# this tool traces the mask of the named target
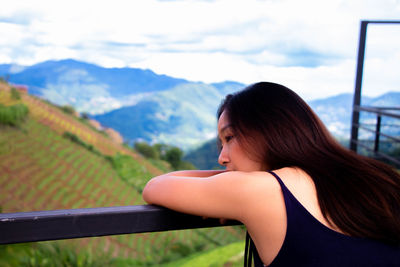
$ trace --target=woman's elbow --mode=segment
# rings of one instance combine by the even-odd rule
[[[145,202],[149,204],[154,204],[154,197],[155,193],[153,192],[156,190],[154,185],[155,179],[153,178],[148,182],[144,188],[142,193],[142,197]]]

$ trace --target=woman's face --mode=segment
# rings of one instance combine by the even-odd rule
[[[219,119],[218,124],[218,136],[220,140],[222,147],[218,160],[219,164],[225,166],[228,171],[262,171],[262,164],[253,160],[249,158],[248,154],[243,150],[238,141],[232,129],[228,120],[228,117],[225,111],[223,111]]]

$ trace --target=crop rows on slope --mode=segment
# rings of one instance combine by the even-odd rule
[[[6,186],[2,188],[9,191],[1,196],[7,196],[7,199],[2,199],[3,207],[7,210],[21,211],[21,207],[27,210],[37,210],[61,208],[70,208],[72,203],[79,204],[75,207],[89,206],[91,204],[105,204],[106,207],[110,201],[120,205],[128,202],[132,203],[135,192],[124,186],[114,186],[121,188],[121,192],[117,192],[117,198],[113,200],[115,197],[103,188],[94,192],[108,197],[102,200],[92,203],[87,202],[88,199],[93,199],[92,196],[77,195],[78,200],[71,203],[60,203],[59,199],[55,198],[55,194],[62,189],[66,191],[67,186],[59,181],[63,180],[67,181],[71,179],[60,174],[67,173],[66,169],[70,170],[77,169],[78,171],[74,173],[75,181],[69,187],[74,187],[79,186],[79,182],[85,182],[90,185],[91,176],[97,177],[92,180],[101,180],[103,187],[107,184],[103,178],[95,175],[99,167],[94,171],[86,173],[83,179],[77,172],[83,172],[91,164],[84,164],[83,168],[80,168],[79,153],[70,153],[68,158],[70,161],[70,167],[63,163],[59,163],[58,158],[63,158],[74,145],[69,144],[64,150],[61,143],[66,140],[60,139],[58,135],[52,135],[48,130],[46,136],[41,134],[47,131],[46,127],[32,127],[25,125],[27,131],[34,136],[27,136],[18,131],[19,138],[14,136],[16,131],[9,131],[14,138],[6,138],[4,144],[9,140],[14,140],[13,145],[8,142],[7,146],[11,149],[7,149],[5,159],[2,168],[7,168],[1,180]],[[104,168],[105,164],[99,164],[103,171],[100,175],[110,175],[110,172]],[[114,173],[111,174],[114,179],[113,184],[121,183]],[[113,240],[113,237],[107,237],[108,243],[120,243]],[[30,202],[23,201],[25,196],[29,197]],[[74,195],[70,192],[64,192],[64,195]],[[125,195],[125,198],[121,200],[121,195]],[[120,250],[113,248],[114,252]],[[36,195],[31,193],[36,191]],[[49,159],[47,163],[45,159]]]
[[[76,135],[84,141],[93,145],[103,153],[109,155],[113,155],[119,150],[116,146],[112,141],[101,134],[93,131],[86,125],[85,125],[80,122],[75,118],[68,114],[64,113],[60,110],[32,97],[28,97],[30,98],[26,98],[27,102],[32,109],[33,115],[43,124],[48,126],[59,133],[62,133],[66,131],[70,132]]]
[[[0,89],[0,103],[5,104],[3,105],[10,106],[21,102],[19,101],[21,100],[14,99],[12,98],[10,93],[6,91]]]
[[[99,133],[93,131],[87,126],[78,121],[74,118],[47,104],[42,102],[42,101],[32,97],[26,97],[27,101],[32,103],[34,113],[42,122],[51,126],[55,130],[61,133],[61,131],[68,131],[73,133],[84,140],[93,145],[104,154],[109,155],[114,155],[118,152],[129,155],[132,157],[149,170],[153,175],[157,175],[161,174],[161,171],[142,158],[142,157],[121,145],[116,144],[110,139]],[[89,132],[91,133],[91,136],[88,140],[84,133]],[[56,122],[50,123],[48,118],[58,121]],[[93,138],[93,140],[89,139]]]
[[[76,157],[77,153],[72,151],[77,151],[81,149],[80,147],[76,147],[73,143],[68,146],[64,145],[64,149],[59,149],[60,144],[66,141],[61,139],[58,140],[54,140],[49,148],[53,152],[58,154],[54,156],[63,157],[66,164],[70,164],[68,170],[77,170],[77,172],[84,174],[85,178],[88,177],[91,179],[85,179],[79,178],[79,175],[74,175],[71,179],[67,178],[64,179],[68,181],[79,182],[78,184],[72,183],[71,186],[77,186],[77,189],[85,188],[85,192],[89,190],[87,190],[87,186],[81,183],[86,183],[90,182],[101,181],[100,186],[96,187],[101,189],[101,194],[107,196],[107,198],[115,199],[115,197],[120,198],[120,194],[114,190],[108,190],[110,188],[110,184],[106,184],[105,179],[101,179],[104,174],[97,175],[97,171],[101,170],[105,171],[107,163],[103,164],[97,164],[97,166],[91,166],[99,161],[98,156],[87,153],[86,160],[81,162],[81,159]],[[111,175],[110,171],[105,174],[110,175],[117,183],[119,179],[115,177],[115,174]],[[125,189],[126,187],[117,186],[115,182],[113,187],[111,184],[111,187],[121,188]],[[59,167],[55,172],[55,175],[60,169]],[[108,191],[104,191],[106,187]],[[89,171],[86,174],[86,169]],[[78,154],[82,156],[82,153]],[[36,140],[39,142],[41,140]],[[110,192],[112,193],[110,196]]]
[[[183,243],[187,240],[193,240],[193,231],[178,231],[180,232],[170,233],[153,234],[142,236],[136,235],[120,236],[112,237],[110,238],[115,239],[120,242],[106,241],[109,248],[110,253],[112,250],[112,255],[117,256],[115,255],[124,256],[129,255],[138,257],[143,260],[145,260],[147,256],[143,255],[150,255],[147,253],[151,253],[156,260],[161,260],[164,255],[168,254],[174,244],[179,243]],[[135,248],[134,251],[129,252],[127,248],[121,249],[126,242],[128,247]],[[204,239],[201,237],[195,237],[195,239]],[[95,242],[89,242],[91,243],[97,246]],[[147,236],[146,240],[142,239]],[[115,245],[110,245],[112,243]],[[54,204],[54,200],[52,203]],[[114,244],[117,243],[118,245]]]
[[[34,97],[27,95],[22,95],[25,102],[29,107],[33,116],[42,123],[50,127],[57,132],[60,133],[67,131],[71,132],[83,140],[93,145],[101,152],[106,155],[114,155],[118,152],[129,155],[132,157],[149,170],[153,175],[157,175],[161,174],[161,171],[152,165],[142,157],[123,146],[115,143],[110,139],[99,133],[94,131],[88,126],[83,124],[74,117],[64,113],[58,109]]]
[[[76,172],[72,173],[74,180],[70,179],[73,183],[69,184],[75,190],[92,199],[96,199],[97,196],[93,193],[101,193],[107,196],[108,199],[115,201],[116,195],[113,194],[114,191],[106,190],[104,186],[96,184],[96,188],[100,188],[96,191],[92,191],[90,187],[91,187],[95,184],[95,180],[101,179],[98,174],[99,168],[104,168],[104,164],[97,164],[99,160],[97,156],[92,154],[85,151],[80,152],[86,152],[85,160],[73,159],[70,163],[70,168]],[[82,148],[76,147],[75,150],[76,151]],[[119,182],[118,177],[115,181],[115,182]],[[65,178],[66,181],[69,181],[69,178]],[[82,200],[82,195],[78,197]],[[73,143],[72,147],[76,146]],[[101,191],[98,190],[101,189]]]
[[[104,159],[76,145],[71,143],[48,129],[33,121],[28,120],[24,127],[24,131],[6,131],[14,142],[6,145],[6,151],[12,151],[11,156],[5,161],[13,167],[5,172],[0,181],[5,184],[6,192],[1,189],[0,204],[7,210],[12,211],[52,209],[141,204],[142,202],[140,195],[122,182]],[[162,261],[181,244],[192,245],[193,242],[202,243],[208,242],[203,235],[199,235],[194,231],[175,231],[173,232],[112,236],[91,239],[83,239],[70,241],[78,244],[92,247],[94,251],[102,251],[109,252],[114,256],[135,257],[144,261]],[[66,128],[66,124],[60,124],[56,127],[60,127],[58,133],[65,131],[60,125]],[[137,159],[137,155],[126,149],[126,153]],[[219,229],[222,236],[226,233],[224,229]],[[218,232],[205,233],[213,236]],[[6,168],[1,161],[0,162],[1,168]],[[49,114],[54,111],[46,109]],[[1,196],[7,195],[6,199]],[[37,190],[40,185],[41,190]]]
[[[22,138],[14,138],[18,145],[13,148],[13,153],[6,155],[8,160],[0,162],[3,168],[3,163],[9,164],[7,173],[13,173],[13,178],[6,177],[6,186],[2,188],[2,196],[9,196],[6,199],[2,198],[1,202],[5,211],[21,211],[21,207],[28,210],[58,209],[63,208],[71,208],[67,203],[59,202],[63,199],[56,199],[55,196],[60,188],[70,189],[68,193],[76,199],[84,200],[79,207],[86,206],[95,206],[96,202],[91,194],[85,195],[74,189],[82,182],[88,183],[93,176],[89,176],[81,172],[94,167],[90,161],[90,153],[78,147],[71,151],[69,155],[77,159],[81,159],[81,163],[74,167],[78,168],[76,172],[73,167],[62,162],[62,157],[58,156],[56,151],[62,151],[62,146],[53,151],[39,143],[41,139],[29,138],[22,136]],[[121,205],[126,203],[123,203],[115,196],[103,187],[102,192],[98,191],[96,192],[106,194],[108,199],[104,199],[105,206],[109,206],[110,202]],[[63,177],[61,173],[75,173],[79,178],[70,186],[67,185],[68,177]],[[113,237],[107,237],[113,245],[113,251],[120,251],[119,247],[127,248]],[[122,183],[113,172],[113,177],[112,182],[121,184],[118,186],[126,191],[130,189],[120,183]],[[24,205],[24,196],[27,196],[29,192],[37,192],[31,198],[29,205]],[[83,156],[79,156],[78,150],[89,155],[88,157]],[[84,162],[89,162],[85,168],[79,168]],[[127,195],[134,196],[135,192],[133,189]],[[40,159],[49,159],[40,163],[36,160]],[[95,179],[99,180],[107,177],[98,177]],[[32,169],[37,168],[41,166],[37,172]],[[68,141],[64,140],[68,146],[71,146]],[[104,165],[98,164],[99,169]],[[93,170],[92,175],[97,173]],[[73,160],[74,163],[80,160]],[[67,169],[73,172],[66,172]],[[58,177],[54,175],[60,173]],[[46,169],[44,166],[50,166]],[[131,198],[127,199],[132,201],[133,199]],[[28,126],[28,133],[30,129]],[[103,166],[103,173],[105,172]]]

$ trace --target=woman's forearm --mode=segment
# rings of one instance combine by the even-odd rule
[[[164,174],[164,175],[161,176],[167,175],[170,176],[175,176],[194,177],[208,177],[219,174],[227,171],[225,170],[184,170],[182,171],[176,171]]]
[[[148,181],[146,185],[143,190],[143,198],[147,203],[152,204],[153,202],[154,196],[159,196],[161,192],[165,191],[165,186],[159,186],[161,181],[161,184],[165,184],[165,181],[172,181],[178,177],[193,178],[204,178],[209,177],[220,174],[227,171],[225,170],[185,170],[183,171],[176,171],[168,173],[155,177]]]

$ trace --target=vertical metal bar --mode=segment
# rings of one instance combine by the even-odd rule
[[[377,119],[375,139],[374,150],[375,155],[378,152],[379,148],[380,131],[381,125],[381,115],[379,114],[377,114]]]
[[[362,81],[363,69],[365,50],[366,36],[368,21],[361,21],[360,35],[359,40],[358,56],[357,63],[356,79],[355,86],[355,90],[353,102],[353,106],[352,121],[351,130],[350,149],[357,152],[358,128],[360,111],[354,108],[361,105],[361,91]]]

